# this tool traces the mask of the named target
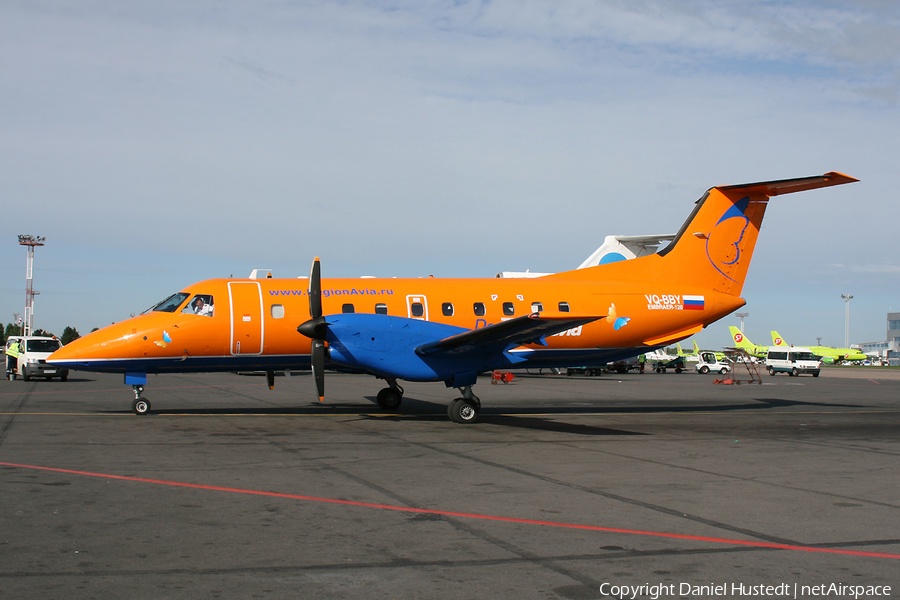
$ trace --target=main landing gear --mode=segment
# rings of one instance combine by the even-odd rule
[[[454,423],[463,424],[469,424],[477,421],[479,412],[481,407],[480,399],[472,392],[471,385],[459,388],[463,396],[452,401],[448,407],[448,416]]]
[[[148,413],[151,407],[149,401],[141,396],[145,388],[141,385],[132,385],[135,397],[132,406],[133,412],[137,415],[144,415]]]
[[[397,384],[396,379],[386,379],[390,387],[385,388],[379,391],[376,397],[376,401],[381,408],[388,410],[395,410],[400,406],[404,392],[403,388]]]
[[[480,399],[472,391],[472,385],[458,388],[464,396],[452,401],[448,407],[448,415],[451,421],[460,424],[469,424],[477,421],[481,405]],[[387,379],[389,386],[379,391],[376,397],[377,405],[386,410],[397,410],[402,402],[404,391],[395,379]]]

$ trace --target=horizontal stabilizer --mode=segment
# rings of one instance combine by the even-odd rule
[[[494,349],[501,351],[511,347],[534,343],[541,343],[542,338],[604,318],[605,315],[595,316],[575,315],[571,313],[545,311],[523,316],[454,335],[441,340],[420,345],[415,351],[418,356],[431,356],[442,355],[447,357],[463,355],[472,352],[484,352]]]
[[[746,184],[721,186],[717,186],[717,189],[725,191],[740,191],[748,194],[756,192],[769,196],[774,196],[855,182],[859,179],[836,172],[829,172],[824,175]]]

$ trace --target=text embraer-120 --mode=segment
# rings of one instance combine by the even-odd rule
[[[331,368],[367,373],[388,382],[376,397],[383,409],[398,409],[404,392],[398,381],[441,381],[463,394],[449,404],[448,414],[455,423],[476,422],[482,404],[471,388],[480,373],[506,368],[596,366],[648,352],[687,338],[746,304],[740,296],[768,200],[772,196],[858,181],[832,171],[820,176],[712,188],[701,198],[671,244],[653,255],[529,279],[522,278],[442,279],[321,279],[319,258],[314,261],[308,282],[301,279],[211,279],[189,286],[144,313],[86,335],[55,352],[47,361],[70,369],[125,373],[125,383],[134,386],[133,412],[144,414],[151,408],[142,394],[148,373],[266,370],[270,387],[276,370],[312,367],[320,401],[324,396],[324,369]]]

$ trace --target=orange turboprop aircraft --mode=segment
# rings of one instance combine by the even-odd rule
[[[211,279],[187,287],[142,314],[84,336],[55,352],[47,362],[71,369],[124,373],[126,383],[134,387],[133,412],[144,415],[151,407],[142,395],[147,373],[264,370],[271,388],[276,370],[312,367],[320,400],[324,398],[324,370],[328,367],[367,373],[386,380],[389,385],[377,394],[378,405],[396,410],[404,392],[398,381],[441,381],[463,393],[447,408],[451,420],[458,423],[476,422],[481,402],[471,391],[478,374],[500,368],[593,366],[655,350],[685,339],[746,304],[740,295],[769,197],[858,181],[835,171],[821,176],[711,188],[699,201],[671,244],[649,256],[530,279],[321,279],[319,258],[315,258],[309,279]]]

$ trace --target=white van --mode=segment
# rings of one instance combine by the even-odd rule
[[[37,336],[10,336],[7,340],[5,349],[6,369],[7,379],[14,380],[20,374],[25,381],[38,377],[49,379],[57,376],[66,382],[70,370],[46,364],[46,358],[63,346],[57,338]],[[16,349],[11,352],[11,348],[15,343]]]
[[[798,347],[770,346],[766,358],[766,368],[771,377],[778,373],[786,373],[790,376],[797,376],[804,373],[812,374],[815,378],[819,376],[822,366],[821,357],[812,353],[809,347]]]

